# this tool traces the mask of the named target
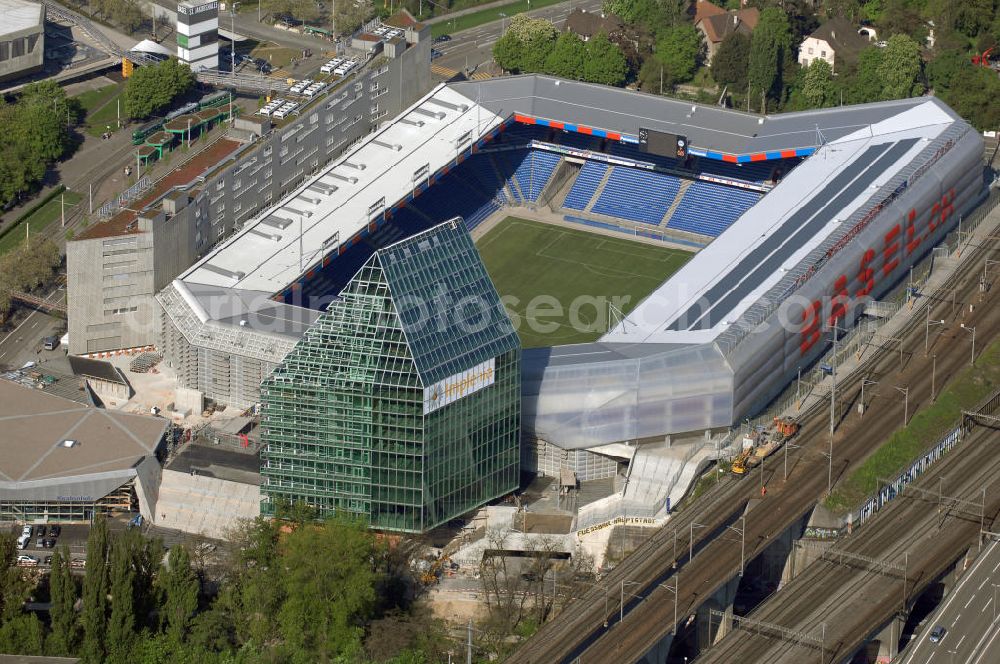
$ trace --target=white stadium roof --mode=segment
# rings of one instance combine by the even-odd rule
[[[371,222],[384,207],[390,207],[413,192],[415,174],[421,173],[418,183],[453,161],[470,143],[500,124],[503,118],[477,105],[451,88],[439,86],[379,131],[364,138],[359,147],[347,153],[307,181],[266,214],[250,222],[243,230],[180,276],[183,282],[278,293]],[[297,130],[285,131],[283,141],[291,141],[297,133],[318,130],[304,115]],[[330,98],[328,105],[340,104],[342,97]]]
[[[955,122],[954,117],[936,101],[929,101],[822,146],[815,154],[796,167],[773,190],[634,309],[625,319],[600,339],[606,342],[708,343],[717,337],[827,238],[900,170],[910,164],[918,152]]]

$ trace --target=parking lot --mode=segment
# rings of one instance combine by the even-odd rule
[[[73,567],[82,570],[85,566],[87,541],[90,527],[90,523],[60,523],[58,524],[32,524],[33,533],[25,548],[18,548],[17,555],[25,555],[37,559],[37,563],[24,562],[24,566],[48,568],[55,548],[68,547],[71,561],[79,561]],[[109,519],[108,523],[110,532],[122,531],[127,527],[129,515]],[[21,536],[23,524],[6,525],[4,531],[11,534],[15,539]],[[55,547],[50,548],[38,543],[45,540],[54,540]],[[58,526],[60,532],[55,538],[51,534],[52,526]],[[45,527],[45,536],[40,535],[39,529]]]

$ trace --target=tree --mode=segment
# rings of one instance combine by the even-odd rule
[[[743,93],[747,90],[748,72],[751,44],[750,38],[740,33],[732,33],[723,40],[712,61],[711,66],[713,79],[721,85],[726,86],[733,92]]]
[[[921,69],[920,46],[913,39],[906,35],[898,34],[890,37],[886,46],[882,51],[880,61],[877,68],[877,74],[882,83],[881,99],[886,100],[906,98],[923,94],[924,86],[920,81]]]
[[[881,98],[883,85],[879,72],[882,59],[882,49],[870,47],[861,51],[858,58],[856,72],[848,84],[848,98],[851,103],[867,103],[877,101]]]
[[[118,664],[124,664],[129,661],[129,654],[133,644],[136,624],[134,588],[136,574],[125,538],[115,538],[111,550],[110,565],[111,607],[106,640],[108,656],[107,661]]]
[[[816,58],[805,71],[803,78],[802,94],[809,108],[820,108],[833,105],[835,101],[835,89],[832,77],[832,69],[826,61],[820,58]]]
[[[167,106],[177,97],[186,93],[192,88],[195,82],[195,77],[188,66],[173,57],[153,65],[144,65],[135,69],[132,75],[127,81],[124,95],[126,112],[131,118],[142,119]]]
[[[50,576],[51,607],[49,612],[51,621],[51,631],[47,649],[50,654],[59,655],[68,655],[75,651],[77,636],[76,614],[74,608],[77,596],[75,583],[69,566],[70,557],[68,548],[64,545],[53,553]]]
[[[927,64],[927,77],[936,94],[979,130],[994,129],[1000,126],[1000,106],[995,102],[1000,96],[1000,80],[991,69],[973,66],[964,52],[958,51],[946,51]]]
[[[102,515],[95,518],[88,537],[87,550],[87,567],[84,581],[82,599],[83,604],[81,617],[84,636],[81,652],[82,659],[88,664],[98,664],[105,660],[105,635],[107,616],[108,573],[107,568],[108,542],[108,533],[106,521]]]
[[[559,35],[553,48],[545,61],[545,70],[549,75],[572,79],[579,79],[581,74],[586,56],[586,46],[576,35],[570,32],[564,32]]]
[[[586,45],[586,57],[582,71],[582,80],[612,86],[619,86],[624,84],[628,70],[626,59],[621,50],[615,45],[602,33],[589,40]]]
[[[369,0],[359,0],[348,2],[333,2],[334,14],[334,26],[339,35],[352,34],[375,15],[375,8]]]
[[[159,578],[159,584],[163,592],[164,600],[160,615],[163,628],[172,643],[180,645],[185,641],[192,619],[198,607],[199,581],[191,567],[189,554],[183,545],[177,545],[171,549],[167,563]]]
[[[506,32],[494,45],[493,53],[495,61],[503,69],[514,73],[531,72],[544,72],[547,58],[554,47],[559,33],[551,21],[544,19],[533,19],[524,14],[517,14],[512,19]]]
[[[344,519],[329,520],[322,526],[307,525],[298,528],[285,539],[282,555],[285,599],[278,613],[279,626],[286,645],[293,653],[309,654],[308,661],[327,661],[338,656],[353,655],[359,651],[363,632],[359,625],[369,617],[376,598],[374,588],[377,578],[370,561],[374,553],[374,539],[363,522]]]
[[[666,30],[656,44],[656,59],[663,65],[665,77],[673,84],[691,80],[703,57],[704,47],[702,40],[702,34],[691,25],[680,25]]]
[[[781,9],[770,7],[761,12],[759,22],[753,33],[751,41],[751,48],[748,77],[751,97],[757,99],[763,94],[773,99],[781,100],[783,93],[783,74],[786,58],[790,58],[791,36],[787,15]]]

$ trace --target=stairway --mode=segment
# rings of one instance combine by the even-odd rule
[[[595,188],[594,193],[591,199],[585,207],[583,212],[590,212],[593,206],[600,197],[610,178],[615,167],[611,166],[607,170],[601,180]]]
[[[666,226],[683,199],[688,188],[692,185],[693,181],[685,178],[681,178],[681,183],[674,200],[661,221],[658,225],[662,228]]]

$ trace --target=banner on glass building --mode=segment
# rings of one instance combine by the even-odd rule
[[[492,358],[471,368],[448,377],[430,386],[424,388],[424,404],[423,411],[425,415],[493,384],[495,375],[495,358]]]

